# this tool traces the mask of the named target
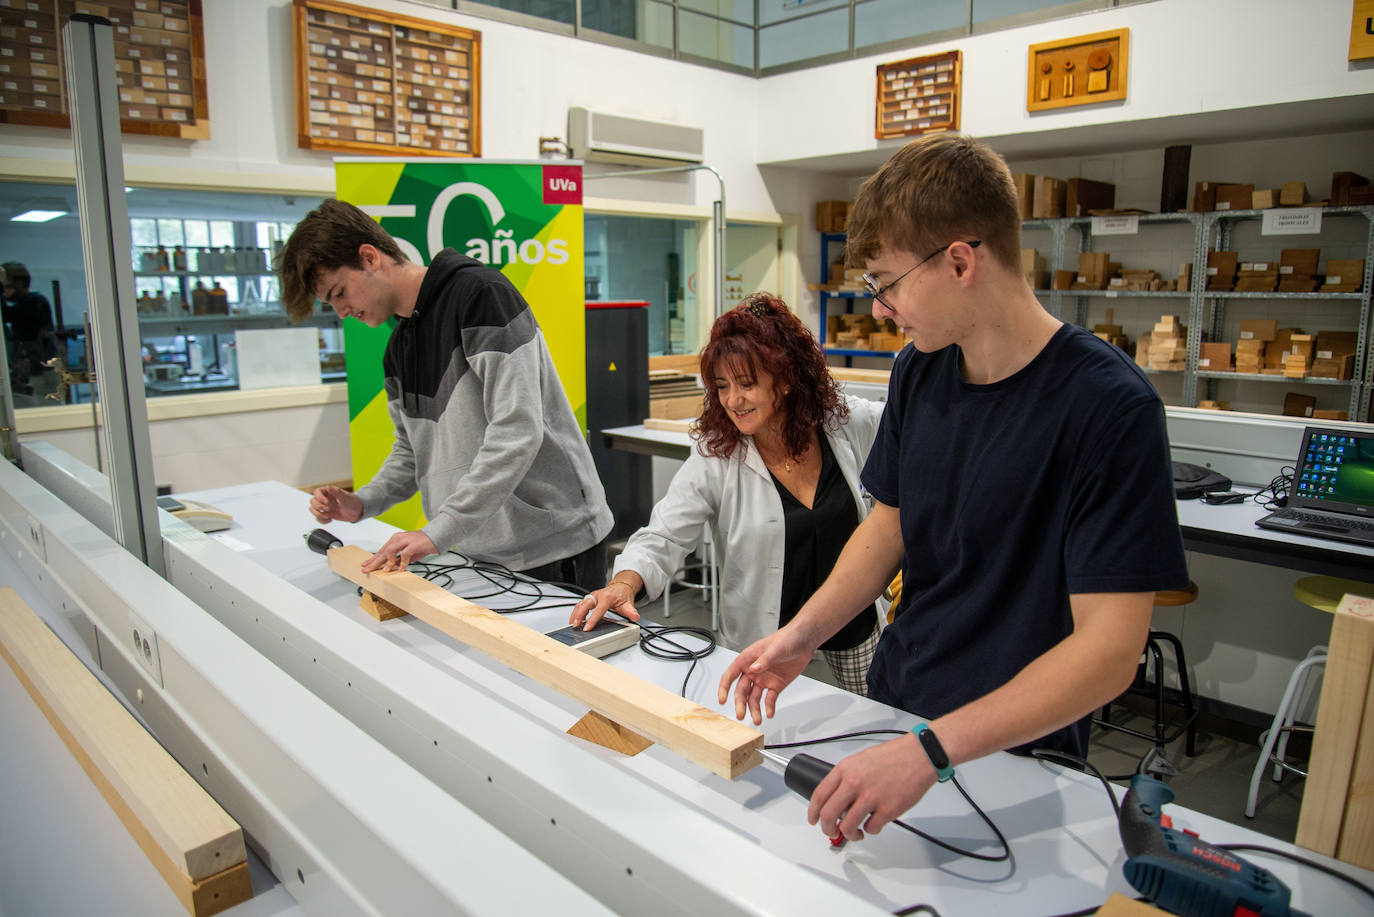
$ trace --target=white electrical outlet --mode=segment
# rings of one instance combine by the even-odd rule
[[[32,517],[27,518],[30,548],[41,563],[47,564],[46,551],[42,525]]]
[[[159,687],[163,686],[157,634],[148,624],[132,611],[129,611],[129,630],[125,639],[127,645],[131,647],[139,663],[155,680]]]

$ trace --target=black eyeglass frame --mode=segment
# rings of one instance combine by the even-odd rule
[[[868,293],[876,300],[889,309],[894,308],[882,298],[884,294],[896,286],[899,282],[918,268],[949,249],[952,245],[961,240],[953,240],[930,254],[915,265],[884,286],[879,287],[870,273],[864,273],[861,277]],[[970,247],[975,249],[982,244],[982,240],[972,240],[967,242]]]

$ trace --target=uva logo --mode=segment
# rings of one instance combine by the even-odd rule
[[[577,191],[577,184],[575,180],[567,178],[551,178],[549,184],[552,191]]]

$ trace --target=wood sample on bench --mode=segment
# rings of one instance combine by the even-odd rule
[[[761,762],[762,732],[652,684],[454,594],[410,572],[366,574],[359,568],[372,554],[356,545],[332,548],[327,554],[330,569],[357,585],[454,638],[481,651],[517,671],[589,707],[593,711],[727,779],[735,779]]]
[[[1297,845],[1366,869],[1374,869],[1374,668],[1374,598],[1346,594],[1334,614],[1308,772],[1295,841]]]
[[[201,917],[219,912],[253,897],[242,829],[153,738],[10,587],[0,588],[0,651],[32,698],[167,884],[191,914]]]

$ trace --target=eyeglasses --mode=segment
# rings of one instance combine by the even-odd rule
[[[861,278],[868,293],[880,303],[889,309],[894,308],[883,298],[883,294],[895,287],[899,282],[918,268],[944,252],[959,240],[954,240],[938,249],[912,267],[884,286],[879,287],[873,276],[868,273],[864,273]],[[981,245],[981,240],[973,240],[967,243],[972,248],[976,248]]]

